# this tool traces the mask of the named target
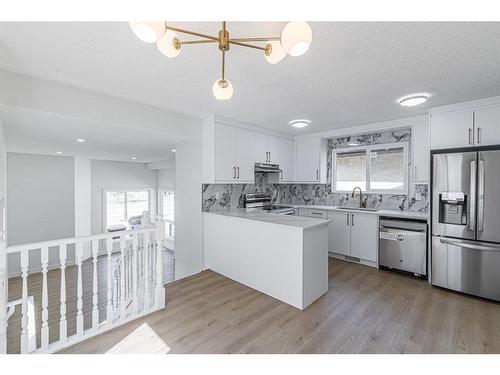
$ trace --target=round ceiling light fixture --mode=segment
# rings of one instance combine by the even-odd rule
[[[281,34],[281,43],[286,53],[291,56],[299,56],[303,54],[308,50],[312,40],[312,30],[307,22],[289,22],[284,28]]]
[[[429,95],[427,94],[411,94],[413,95],[408,95],[399,99],[398,101],[401,106],[407,107],[411,107],[419,105],[425,102],[429,99]]]
[[[231,82],[225,79],[219,79],[214,82],[212,89],[214,95],[216,99],[221,100],[229,100],[232,96],[234,91]]]
[[[309,126],[311,122],[308,120],[302,119],[298,119],[300,120],[294,120],[290,122],[290,125],[295,128],[303,128]]]
[[[279,41],[268,41],[265,47],[265,57],[268,62],[272,64],[276,64],[286,57],[286,53],[282,45]]]
[[[77,138],[76,141],[80,143],[84,143],[85,141],[85,139],[81,138]]]
[[[165,56],[169,58],[173,58],[179,55],[181,51],[181,43],[179,38],[177,34],[171,30],[166,30],[164,34],[157,42],[157,47],[160,52]]]
[[[174,153],[176,152],[176,149],[172,149],[171,152]]]
[[[62,154],[62,151],[56,151],[56,154]]]
[[[133,160],[135,160],[138,159],[134,156],[130,158]]]
[[[165,23],[160,21],[133,21],[128,23],[132,30],[137,37],[142,41],[148,43],[155,43],[162,37],[165,32]]]

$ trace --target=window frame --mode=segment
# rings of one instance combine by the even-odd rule
[[[366,172],[366,190],[363,190],[363,193],[378,194],[389,194],[408,195],[409,170],[408,161],[408,154],[409,142],[393,142],[395,143],[375,144],[340,148],[336,149],[332,149],[332,162],[331,179],[332,177],[331,190],[332,193],[350,193],[353,191],[341,190],[337,190],[336,185],[336,174],[337,170],[336,159],[337,154],[340,154],[348,152],[357,152],[364,151],[366,160],[365,164]],[[386,190],[382,189],[369,189],[370,183],[371,158],[370,156],[372,150],[383,149],[395,149],[397,148],[403,148],[403,163],[405,167],[405,171],[403,179],[403,189],[399,190],[395,189]]]
[[[132,188],[128,187],[112,187],[108,188],[103,188],[102,197],[102,227],[103,233],[107,233],[107,192],[135,192],[146,191],[148,192],[149,208],[148,210],[152,219],[156,216],[156,201],[154,191],[156,189],[149,187],[136,187]],[[127,208],[126,206],[127,202],[127,198],[125,194],[125,201],[124,199],[125,207],[125,216],[127,213]]]

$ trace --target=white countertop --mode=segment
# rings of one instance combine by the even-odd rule
[[[312,218],[296,216],[284,215],[259,210],[249,211],[239,208],[241,209],[235,209],[219,210],[207,212],[203,212],[203,214],[228,216],[241,219],[257,221],[293,227],[305,230],[328,224],[330,220]]]
[[[429,217],[428,213],[394,210],[385,210],[383,209],[375,211],[364,210],[362,211],[354,209],[351,210],[347,208],[339,208],[339,206],[308,205],[290,205],[289,206],[296,208],[316,209],[321,210],[327,210],[343,212],[358,212],[368,214],[372,214],[380,216],[387,216],[391,217],[404,218],[424,220],[428,221]]]

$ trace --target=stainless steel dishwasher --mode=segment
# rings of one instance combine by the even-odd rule
[[[387,217],[381,217],[379,223],[380,228],[379,239],[379,264],[380,268],[386,268],[399,271],[403,271],[419,277],[427,277],[427,222],[408,219],[399,219]]]

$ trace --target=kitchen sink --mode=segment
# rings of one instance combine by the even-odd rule
[[[373,208],[369,208],[351,207],[337,207],[338,209],[347,210],[363,211],[376,212],[380,210]]]

